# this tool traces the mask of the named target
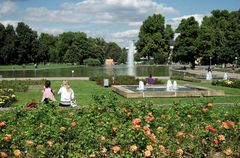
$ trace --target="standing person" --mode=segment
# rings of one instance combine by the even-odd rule
[[[56,101],[56,99],[55,99],[53,91],[50,86],[51,86],[51,82],[48,80],[45,81],[44,89],[42,91],[43,94],[42,98],[42,102],[47,103],[49,103],[49,101]]]
[[[232,73],[235,73],[235,67],[233,63],[232,68]]]
[[[58,92],[58,96],[59,94],[61,98],[60,100],[60,104],[58,105],[66,107],[68,106],[71,106],[71,103],[74,99],[74,93],[68,81],[64,80],[62,83],[61,87]]]
[[[153,85],[154,79],[153,80],[151,73],[147,79],[147,84],[149,85]]]

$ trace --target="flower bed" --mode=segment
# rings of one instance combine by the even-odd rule
[[[14,93],[14,90],[12,89],[0,89],[0,107],[9,107],[12,103],[16,101],[16,97]]]
[[[11,157],[15,156],[18,157],[176,157],[180,156],[185,157],[211,157],[215,155],[236,157],[240,157],[239,131],[240,129],[239,116],[240,109],[238,105],[230,107],[216,106],[212,103],[207,103],[187,105],[157,106],[150,102],[139,101],[133,102],[118,100],[115,95],[105,96],[94,96],[94,101],[87,107],[76,109],[58,109],[53,105],[40,105],[35,109],[18,109],[0,114],[0,153],[2,157],[6,156]]]
[[[28,90],[28,86],[31,85],[43,85],[45,81],[43,80],[14,80],[10,81],[4,80],[0,82],[0,88],[3,88],[1,89],[5,88],[12,89],[17,92],[24,92]]]
[[[213,85],[217,85],[220,86],[218,85],[222,86],[236,88],[240,88],[240,80],[228,79],[230,80],[219,80],[212,82]]]
[[[108,79],[110,83],[110,84],[119,85],[138,85],[140,80],[141,79],[137,79],[133,76],[121,75],[123,76],[115,76],[114,79],[114,83],[113,80],[113,76],[100,76],[90,77],[91,82],[92,81],[96,81],[97,85],[103,85],[103,81],[104,79]],[[165,82],[156,78],[154,80],[154,84],[162,84]],[[146,80],[144,80],[143,81],[146,85]]]

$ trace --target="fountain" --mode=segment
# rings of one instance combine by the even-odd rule
[[[227,80],[228,78],[227,73],[224,73],[223,80]]]
[[[144,90],[144,85],[143,81],[139,81],[139,87],[137,87],[137,90]]]
[[[173,90],[177,90],[178,89],[177,82],[175,80],[173,83]]]
[[[134,66],[134,51],[135,51],[134,47],[134,43],[132,40],[129,44],[128,53],[127,60],[128,74],[130,76],[134,76],[135,75]]]
[[[172,83],[169,79],[168,84],[168,89],[167,89],[166,85],[156,85],[148,86],[144,87],[144,85],[142,81],[139,82],[139,85],[112,85],[111,87],[113,91],[127,98],[147,98],[158,97],[156,98],[163,97],[191,97],[210,96],[224,96],[224,91],[222,90],[216,90],[204,87],[190,85],[186,85],[180,86],[175,82]],[[177,87],[176,91],[173,89]]]
[[[167,83],[166,87],[166,91],[173,91],[178,89],[177,82],[175,81],[174,80],[172,84],[171,80],[168,80]]]
[[[172,91],[173,90],[173,86],[171,80],[168,80],[167,83],[166,87],[166,91]]]
[[[212,80],[212,74],[210,70],[206,75],[206,80]]]

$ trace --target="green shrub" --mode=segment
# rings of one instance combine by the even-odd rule
[[[44,85],[45,80],[15,80],[11,81],[3,80],[4,81],[0,82],[0,87],[1,89],[4,88],[12,89],[17,92],[24,92],[28,90],[28,86],[31,85]]]
[[[133,76],[129,76],[125,75],[115,76],[114,79],[114,84],[113,81],[113,76],[103,75],[101,76],[91,76],[90,79],[92,81],[97,81],[95,82],[99,85],[103,85],[103,80],[105,79],[109,79],[110,84],[119,85],[138,85],[140,80],[141,79],[135,79],[135,77]],[[158,79],[154,79],[154,84],[161,84],[165,83],[163,81]],[[146,84],[146,80],[144,78],[143,82]]]
[[[213,80],[212,85],[218,85],[227,87],[236,88],[240,88],[240,80],[230,79],[228,80],[220,80],[214,81]]]
[[[84,60],[84,64],[90,66],[100,66],[101,64],[101,62],[97,59],[89,58]]]
[[[14,95],[14,90],[12,89],[0,89],[0,107],[7,107],[11,106],[11,104],[16,101],[17,101],[16,98],[15,93]]]

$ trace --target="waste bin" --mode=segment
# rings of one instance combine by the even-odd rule
[[[104,79],[103,86],[105,87],[109,87],[109,79]]]

